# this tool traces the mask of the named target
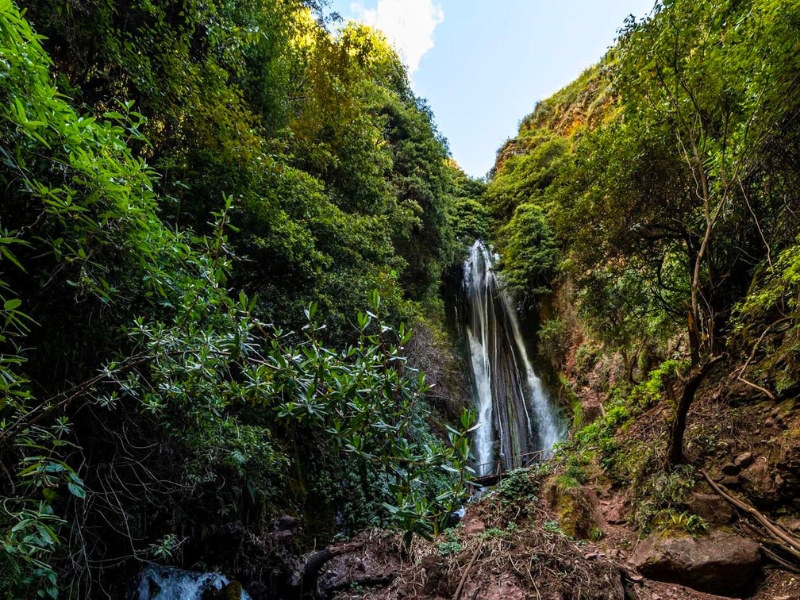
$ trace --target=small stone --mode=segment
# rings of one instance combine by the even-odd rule
[[[736,457],[734,461],[735,466],[743,469],[751,465],[755,460],[754,456],[752,452],[744,452]]]
[[[784,485],[785,481],[781,475],[776,475],[775,478],[775,482],[778,487],[782,487]]]
[[[772,427],[776,424],[775,423],[774,419],[770,418],[769,417],[766,421],[765,419],[764,425],[767,427]]]

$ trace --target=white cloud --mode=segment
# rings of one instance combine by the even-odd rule
[[[444,19],[444,13],[441,7],[434,4],[432,0],[379,0],[376,9],[366,9],[361,2],[351,4],[351,11],[359,21],[383,31],[388,39],[395,47],[412,75],[418,69],[422,57],[434,47],[433,35],[436,28]]]

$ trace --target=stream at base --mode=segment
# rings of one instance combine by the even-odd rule
[[[554,445],[563,438],[565,428],[533,368],[522,333],[515,301],[492,269],[496,259],[482,242],[476,241],[463,267],[461,328],[468,345],[474,401],[478,414],[478,428],[475,433],[474,447],[477,476],[491,475],[499,463],[503,470],[510,470],[550,456]]]
[[[152,565],[145,568],[140,575],[138,585],[135,590],[131,600],[202,600],[207,593],[212,590],[220,590],[230,583],[225,576],[215,573],[199,573]],[[240,600],[251,600],[251,596],[242,590]]]

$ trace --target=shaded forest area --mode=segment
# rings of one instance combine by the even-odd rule
[[[454,163],[425,103],[412,93],[404,66],[381,35],[365,27],[326,22],[321,4],[299,1],[25,1],[23,13],[9,0],[0,3],[2,201],[0,205],[0,335],[0,449],[2,476],[0,585],[10,597],[96,597],[121,593],[121,585],[148,561],[259,574],[266,568],[257,557],[226,549],[263,535],[280,515],[300,516],[304,528],[290,550],[297,553],[368,525],[395,523],[410,534],[437,532],[464,493],[463,468],[469,457],[469,411],[455,430],[433,429],[426,391],[437,382],[437,406],[457,425],[464,399],[448,396],[449,361],[438,293],[440,274],[478,232],[483,183],[468,179]],[[406,360],[408,343],[419,348],[417,362]],[[419,366],[440,374],[427,382]]]

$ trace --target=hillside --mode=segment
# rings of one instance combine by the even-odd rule
[[[606,59],[523,118],[518,136],[501,148],[486,197],[494,216],[493,230],[507,282],[540,314],[539,354],[553,366],[553,382],[573,416],[572,438],[562,449],[555,477],[556,501],[550,505],[570,533],[591,539],[610,556],[620,550],[647,576],[714,592],[794,598],[789,576],[749,577],[744,588],[710,583],[702,568],[726,573],[725,545],[759,544],[766,563],[779,568],[796,569],[797,476],[798,300],[795,276],[799,225],[796,219],[797,136],[797,58],[785,53],[799,44],[796,33],[786,29],[800,17],[786,2],[751,2],[737,8],[713,2],[674,2],[643,22],[629,22]],[[711,552],[714,567],[692,564],[694,552]],[[719,495],[720,491],[756,512],[735,509]],[[588,503],[575,521],[576,500]]]

